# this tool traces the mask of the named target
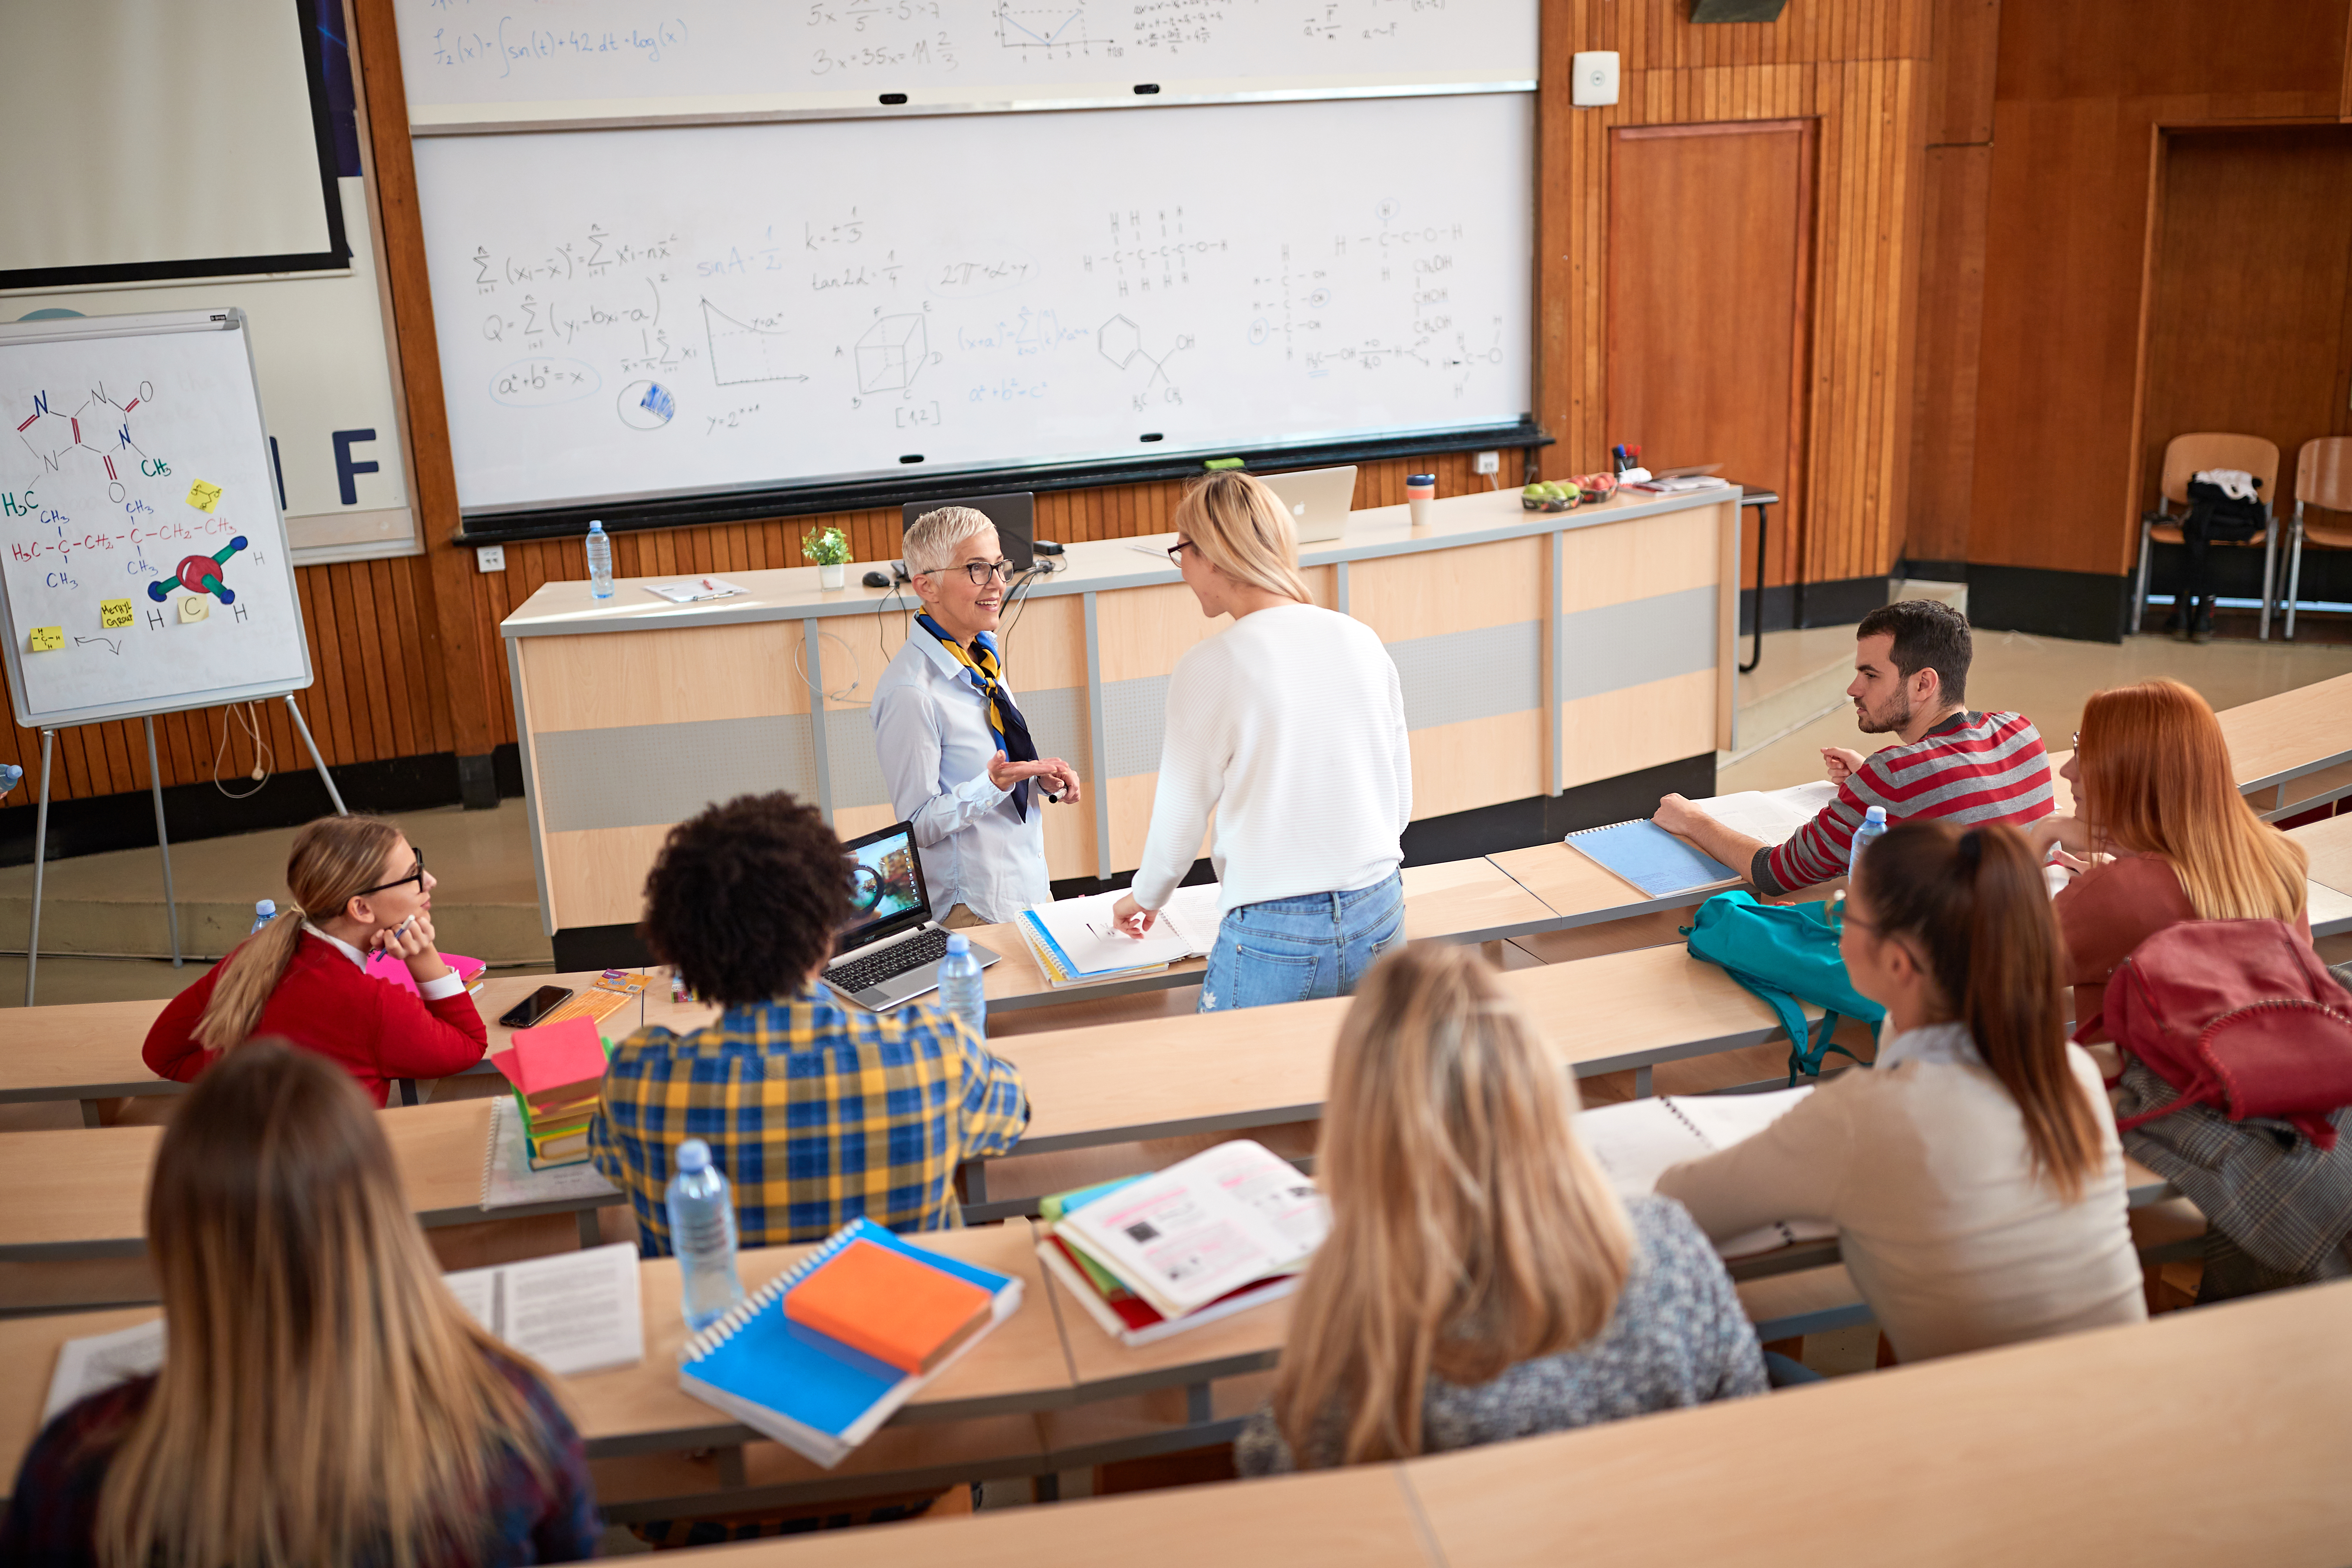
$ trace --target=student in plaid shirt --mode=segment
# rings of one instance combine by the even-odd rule
[[[845,1007],[816,977],[831,956],[834,933],[851,915],[845,853],[817,811],[777,792],[715,805],[672,830],[648,878],[642,934],[695,993],[724,1005],[718,1023],[683,1037],[657,1026],[637,1031],[614,1051],[591,1141],[596,1167],[631,1196],[644,1257],[672,1253],[664,1198],[674,1149],[688,1137],[703,1139],[732,1186],[740,1245],[751,1247],[821,1239],[860,1215],[901,1232],[954,1227],[961,1220],[951,1176],[962,1159],[1005,1153],[1024,1131],[1029,1113],[1020,1075],[929,1000],[885,1015]]]

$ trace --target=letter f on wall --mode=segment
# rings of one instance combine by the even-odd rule
[[[372,428],[337,430],[332,433],[341,502],[347,507],[357,504],[356,475],[378,472],[381,465],[374,460],[354,461],[350,450],[355,443],[373,443],[377,433]]]

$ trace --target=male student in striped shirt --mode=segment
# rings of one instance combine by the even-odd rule
[[[1898,742],[1867,756],[1845,748],[1822,748],[1829,778],[1840,785],[1836,798],[1786,842],[1774,847],[1727,827],[1678,795],[1664,795],[1653,819],[1727,865],[1741,868],[1760,893],[1784,893],[1845,875],[1853,837],[1870,805],[1884,806],[1889,824],[1911,817],[1942,817],[1965,826],[1995,821],[2028,824],[2053,811],[2053,786],[2045,749],[2035,727],[2019,712],[1969,711],[1964,696],[1972,650],[1967,618],[1940,602],[1913,599],[1871,611],[1857,626],[1856,678],[1847,689],[1863,732],[1893,734]]]

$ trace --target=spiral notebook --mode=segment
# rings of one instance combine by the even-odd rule
[[[1658,1177],[1671,1167],[1729,1147],[1764,1130],[1814,1090],[1809,1084],[1790,1089],[1748,1094],[1723,1094],[1692,1097],[1652,1097],[1581,1111],[1573,1120],[1575,1135],[1622,1197],[1653,1193]],[[1779,1221],[1717,1243],[1718,1251],[1728,1258],[1835,1236],[1835,1227],[1817,1220]]]
[[[1018,1310],[1024,1298],[1021,1279],[916,1247],[862,1216],[836,1233],[814,1252],[687,1343],[679,1373],[681,1388],[827,1468],[835,1468],[921,1388]],[[993,1299],[990,1324],[927,1373],[909,1373],[789,1319],[782,1307],[786,1294],[853,1239],[869,1241],[984,1289]]]
[[[1654,900],[1736,886],[1740,880],[1739,874],[1645,818],[1568,834],[1563,841]]]

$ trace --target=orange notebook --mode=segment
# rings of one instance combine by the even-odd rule
[[[991,1322],[992,1297],[982,1288],[868,1241],[856,1239],[789,1289],[782,1300],[786,1317],[908,1373],[927,1373]]]

